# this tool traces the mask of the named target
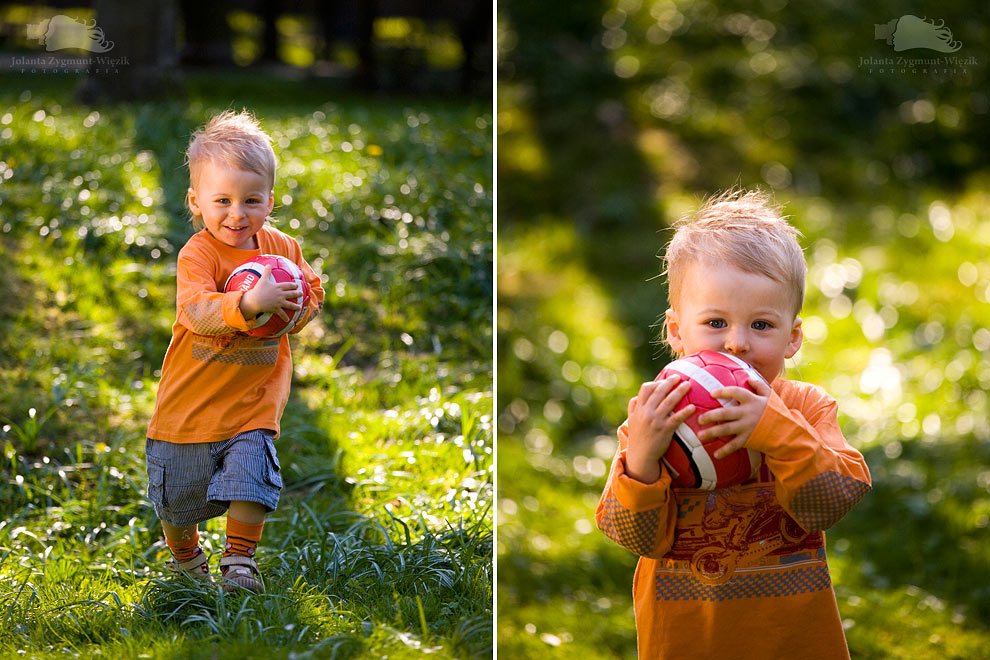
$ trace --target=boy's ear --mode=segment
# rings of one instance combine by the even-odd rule
[[[187,204],[191,212],[194,216],[198,216],[202,215],[199,207],[195,189],[191,187],[187,189],[187,196],[186,198]]]
[[[791,358],[800,348],[803,342],[802,318],[798,317],[795,317],[786,349],[785,358]]]
[[[274,195],[274,190],[272,190],[269,196],[267,206],[267,215],[271,215],[274,205],[275,200]]]
[[[672,309],[666,309],[665,316],[666,337],[668,343],[675,354],[679,355],[683,354],[683,342],[680,336],[678,316],[676,312]]]

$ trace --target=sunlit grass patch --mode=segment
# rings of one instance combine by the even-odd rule
[[[623,658],[630,660],[636,659],[635,630],[627,624],[633,616],[632,608],[623,603],[621,607],[613,607],[610,598],[602,596],[596,598],[592,595],[592,599],[584,598],[576,601],[573,597],[544,597],[540,602],[518,607],[513,616],[500,625],[498,647],[500,652],[515,658],[573,658]]]
[[[964,616],[949,603],[918,587],[910,584],[894,586],[885,590],[852,591],[849,587],[837,586],[836,590],[847,638],[857,657],[869,659],[894,658],[906,660],[966,659],[984,657],[990,652],[990,646],[985,631]]]

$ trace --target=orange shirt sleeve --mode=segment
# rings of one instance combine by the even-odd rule
[[[665,466],[661,465],[661,476],[653,484],[645,484],[627,475],[625,465],[628,442],[628,423],[624,423],[618,430],[619,447],[613,461],[606,486],[596,510],[596,522],[600,530],[616,543],[641,556],[653,558],[660,558],[669,551],[674,542],[677,507],[671,486],[671,477]]]
[[[225,293],[219,291],[218,285],[214,278],[215,269],[210,263],[209,256],[194,250],[184,250],[180,252],[177,264],[177,316],[179,323],[195,334],[202,335],[221,335],[252,329],[254,322],[245,319],[239,307],[243,291],[237,291]]]
[[[775,382],[767,407],[756,428],[746,443],[747,448],[762,452],[774,477],[777,497],[783,507],[801,527],[810,533],[826,530],[840,520],[871,488],[871,477],[863,455],[848,444],[843,436],[837,420],[837,402],[821,389],[813,385],[782,380]]]

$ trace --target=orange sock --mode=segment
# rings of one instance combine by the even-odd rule
[[[199,538],[198,530],[194,530],[190,538],[185,539],[173,540],[166,537],[166,542],[176,562],[183,563],[192,559],[198,555],[201,551],[199,547]]]
[[[226,528],[227,541],[223,557],[235,554],[253,558],[258,543],[261,539],[264,521],[254,524],[245,523],[232,518],[228,514]]]

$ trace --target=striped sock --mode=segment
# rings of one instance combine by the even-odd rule
[[[198,530],[194,530],[191,536],[187,538],[177,540],[173,540],[166,537],[166,542],[174,558],[177,563],[184,563],[194,558],[202,551],[199,546],[199,538]]]
[[[224,557],[236,554],[248,557],[253,557],[258,543],[261,539],[264,521],[254,524],[245,523],[237,520],[228,515],[226,527],[227,542],[225,548]]]

